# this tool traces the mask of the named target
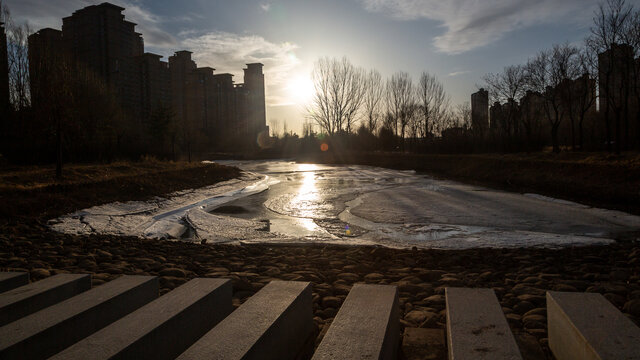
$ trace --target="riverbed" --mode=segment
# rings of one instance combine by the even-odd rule
[[[240,178],[199,189],[187,190],[145,201],[106,204],[72,213],[50,221],[50,226],[57,231],[74,234],[93,234],[130,235],[147,238],[214,243],[316,243],[450,249],[461,249],[487,247],[509,248],[524,247],[560,247],[611,243],[623,234],[640,230],[640,217],[617,211],[596,208],[534,194],[513,193],[433,178],[425,174],[366,166],[342,165],[299,164],[291,161],[217,161],[241,168],[244,172]]]

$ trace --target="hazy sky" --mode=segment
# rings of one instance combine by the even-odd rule
[[[507,65],[524,62],[538,51],[562,42],[581,43],[589,31],[598,0],[279,0],[270,1],[232,0],[115,0],[111,2],[126,8],[126,19],[138,24],[137,30],[143,34],[146,50],[167,56],[180,49],[192,50],[199,66],[216,67],[216,73],[229,72],[235,74],[235,82],[242,82],[242,69],[246,63],[261,62],[265,64],[267,91],[267,122],[278,120],[280,133],[285,120],[289,128],[299,132],[304,114],[303,108],[310,91],[310,73],[314,62],[321,56],[339,57],[346,56],[356,65],[377,69],[386,77],[397,71],[408,71],[416,80],[422,71],[433,73],[443,82],[455,105],[467,100],[482,82],[481,77],[488,72],[497,72]],[[27,21],[36,30],[45,27],[61,28],[61,18],[82,7],[103,1],[71,0],[4,0],[16,21]],[[627,1],[635,6],[640,0]]]

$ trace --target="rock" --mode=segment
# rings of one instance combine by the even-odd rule
[[[320,312],[321,316],[324,319],[334,318],[338,311],[334,308],[329,307],[324,309]]]
[[[518,313],[519,314],[523,314],[532,309],[536,307],[530,302],[526,301],[519,301],[513,308],[514,312]]]
[[[427,270],[425,271],[418,274],[418,275],[423,281],[427,282],[431,282],[439,280],[446,272],[441,270]]]
[[[281,270],[277,267],[273,266],[269,266],[263,273],[266,275],[271,276],[275,276],[279,275],[281,272]]]
[[[432,360],[445,358],[447,350],[445,340],[444,330],[440,329],[430,329],[406,327],[404,331],[402,342],[402,350],[405,360],[421,360],[425,359]]]
[[[556,291],[567,292],[577,292],[578,290],[573,286],[565,284],[556,284],[552,286],[552,290]]]
[[[412,310],[404,316],[404,320],[418,327],[432,327],[437,324],[438,314],[432,312],[420,310]]]
[[[520,350],[522,356],[524,360],[543,360],[547,358],[540,344],[540,343],[536,337],[525,332],[519,331],[514,332],[514,336]]]
[[[513,313],[509,313],[505,315],[505,317],[511,326],[520,327],[522,326],[522,318],[520,315]]]
[[[609,275],[610,279],[614,281],[627,281],[631,275],[631,274],[628,270],[624,269],[616,269],[612,271],[611,271]]]
[[[186,274],[184,270],[179,268],[168,268],[159,272],[160,277],[161,276],[174,277],[186,277]]]
[[[640,318],[640,299],[634,299],[629,301],[628,301],[624,304],[623,309],[623,311],[628,313],[636,317]]]
[[[517,298],[521,301],[527,301],[531,303],[541,305],[546,303],[546,298],[543,296],[525,294],[523,295],[519,295]]]
[[[413,294],[415,294],[421,291],[422,291],[422,287],[413,283],[406,281],[399,281],[397,285],[399,291],[402,292],[407,292]]]
[[[112,254],[106,251],[98,249],[95,254],[98,259],[110,259],[112,256]]]
[[[535,308],[525,313],[523,316],[524,317],[531,315],[539,315],[546,316],[546,308]]]
[[[422,279],[416,276],[412,275],[404,277],[399,281],[415,284],[418,284],[423,282]]]
[[[334,283],[333,288],[334,293],[338,295],[348,295],[349,292],[352,286],[340,283]]]
[[[523,324],[524,328],[529,329],[545,329],[546,327],[546,322],[543,322],[531,319],[525,321],[523,318]],[[536,315],[534,316],[538,316],[540,315]]]
[[[621,307],[625,304],[627,300],[626,297],[617,294],[611,293],[607,293],[603,295],[603,296],[613,304],[617,307]]]
[[[351,273],[341,273],[337,275],[337,278],[349,282],[353,283],[358,281],[359,280],[359,276],[357,274]]]
[[[323,298],[321,302],[323,307],[326,308],[330,307],[333,308],[340,308],[342,301],[340,298],[331,296],[327,296]]]
[[[364,278],[366,282],[371,283],[379,282],[380,280],[384,279],[384,275],[377,273],[372,273],[365,275],[365,277]]]
[[[49,270],[41,268],[35,268],[37,269],[32,269],[30,272],[30,277],[33,278],[39,279],[49,277],[51,274]]]
[[[428,297],[422,300],[425,301],[427,303],[431,305],[444,305],[445,301],[445,297],[442,295],[438,295],[433,295]]]

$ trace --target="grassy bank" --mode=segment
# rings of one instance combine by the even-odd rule
[[[640,154],[630,153],[618,156],[601,153],[560,153],[512,154],[444,155],[388,153],[359,153],[335,154],[328,153],[299,157],[298,161],[318,162],[330,164],[358,164],[400,169],[412,169],[439,177],[501,189],[525,193],[532,192],[600,207],[621,210],[640,215]]]
[[[55,179],[55,170],[54,166],[24,167],[7,167],[0,169],[0,219],[44,220],[77,210],[105,203],[116,201],[142,200],[180,190],[201,187],[239,176],[240,171],[236,168],[215,164],[147,161],[145,162],[121,162],[110,164],[84,165],[70,165],[65,167],[62,179]]]

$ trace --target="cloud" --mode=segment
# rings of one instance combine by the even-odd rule
[[[269,3],[261,3],[260,6],[263,11],[268,12],[270,10],[272,5]]]
[[[104,2],[104,0],[5,0],[5,3],[10,9],[13,19],[18,23],[28,22],[34,31],[47,27],[60,29],[62,24],[62,18],[69,16],[75,11],[84,7]],[[142,33],[146,45],[161,48],[175,47],[177,43],[176,39],[170,34],[160,28],[161,23],[172,20],[155,15],[147,9],[140,6],[135,1],[111,0],[111,2],[124,8],[125,19],[137,24],[136,31]]]
[[[508,33],[520,29],[540,24],[557,23],[570,21],[575,23],[584,24],[589,22],[599,0],[446,0],[360,0],[367,11],[387,14],[397,19],[406,21],[422,19],[437,20],[445,30],[444,34],[434,37],[434,45],[441,52],[449,54],[458,54],[484,46],[500,39]]]
[[[447,76],[452,77],[463,75],[471,72],[467,70],[464,71],[458,71],[449,73]]]
[[[193,52],[193,57],[199,66],[209,66],[215,68],[217,73],[231,73],[235,75],[236,82],[242,82],[242,64],[259,62],[264,64],[265,80],[267,87],[267,102],[271,105],[287,102],[284,88],[290,75],[301,62],[294,53],[298,46],[289,42],[275,43],[269,41],[260,36],[254,35],[242,35],[220,31],[215,31],[182,40],[182,46]]]

